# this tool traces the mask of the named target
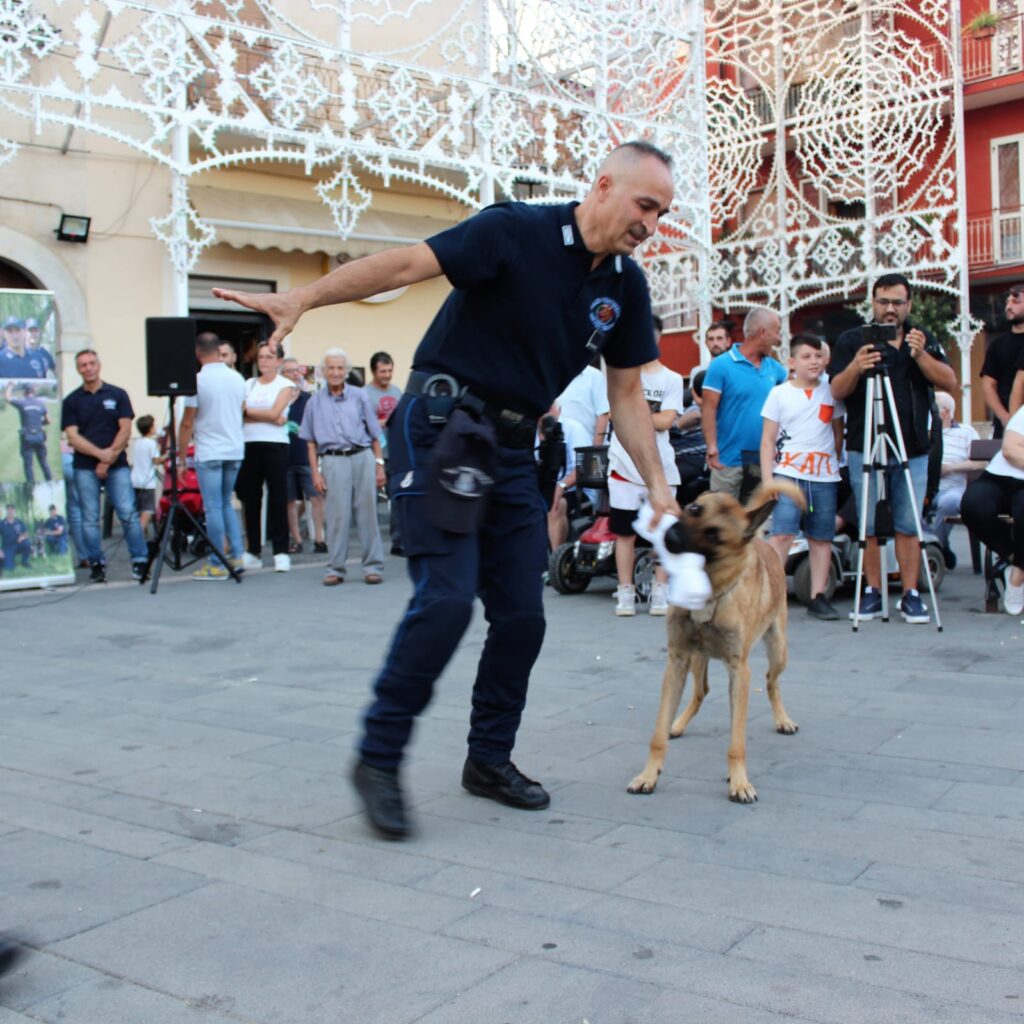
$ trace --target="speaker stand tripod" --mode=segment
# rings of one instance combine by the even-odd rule
[[[930,566],[926,552],[920,513],[891,382],[887,368],[880,364],[866,374],[865,418],[863,448],[862,489],[858,528],[858,551],[852,631],[857,632],[859,624],[863,574],[867,543],[867,519],[871,473],[876,473],[878,498],[875,519],[875,540],[879,548],[882,621],[887,623],[889,616],[887,539],[894,535],[888,489],[887,466],[890,453],[902,469],[912,509],[921,562],[924,568],[938,632],[943,630]],[[887,411],[891,421],[895,440],[885,430]]]
[[[170,487],[169,494],[169,507],[161,525],[159,538],[149,557],[140,583],[145,584],[153,568],[150,592],[156,594],[163,565],[167,564],[177,572],[199,561],[199,556],[183,564],[179,545],[171,543],[180,523],[183,528],[190,524],[198,538],[205,542],[214,563],[218,560],[237,583],[241,583],[241,573],[232,566],[222,551],[213,545],[207,532],[181,500],[178,487],[177,466],[177,447],[174,402],[173,396],[169,400],[168,429],[169,433],[168,458]],[[167,551],[170,543],[172,551],[169,556]]]

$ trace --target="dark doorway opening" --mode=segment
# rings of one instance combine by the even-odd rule
[[[211,332],[216,333],[223,342],[230,344],[236,350],[237,358],[236,368],[246,379],[256,373],[256,353],[258,344],[271,336],[273,329],[272,321],[261,313],[225,313],[191,310],[190,315],[196,320],[196,333]]]

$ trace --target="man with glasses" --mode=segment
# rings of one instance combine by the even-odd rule
[[[987,348],[981,371],[982,392],[993,417],[993,437],[1001,439],[1008,419],[1024,402],[1024,283],[1011,285],[1005,301],[1005,313],[1008,330],[994,337]]]
[[[914,496],[908,492],[904,471],[891,451],[887,452],[886,492],[891,504],[895,529],[895,548],[904,592],[898,608],[907,623],[929,623],[929,612],[917,592],[921,556],[911,502],[916,500],[919,516],[926,491],[929,444],[929,422],[933,387],[952,392],[959,384],[938,341],[908,320],[912,305],[912,286],[904,275],[892,273],[877,278],[871,290],[874,322],[897,327],[897,337],[880,348],[864,343],[860,327],[846,331],[837,339],[830,366],[833,398],[845,401],[847,413],[847,447],[851,482],[859,512],[862,506],[863,460],[872,454],[864,451],[866,373],[883,364],[888,372],[913,482]],[[873,474],[869,488],[865,562],[866,588],[860,604],[859,619],[869,619],[882,615],[880,552],[873,532],[877,484]],[[892,437],[891,411],[886,408],[886,431]]]

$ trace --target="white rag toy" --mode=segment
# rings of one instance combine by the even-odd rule
[[[655,511],[646,501],[639,511],[633,525],[637,534],[651,543],[659,559],[669,576],[668,599],[670,604],[693,611],[703,609],[713,594],[710,581],[704,569],[705,557],[695,552],[672,553],[665,547],[665,535],[679,520],[669,513],[663,514],[657,526],[652,529],[650,523]]]

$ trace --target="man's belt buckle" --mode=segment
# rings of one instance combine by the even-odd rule
[[[429,377],[424,383],[421,393],[423,397],[428,419],[432,424],[439,425],[447,421],[460,396],[460,388],[457,380],[449,374],[438,373]]]

